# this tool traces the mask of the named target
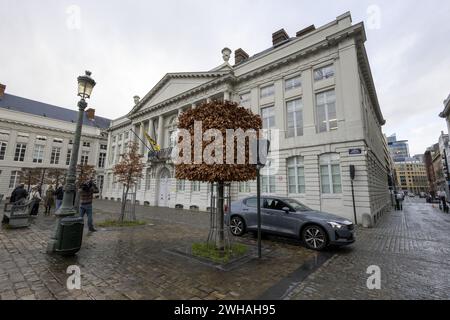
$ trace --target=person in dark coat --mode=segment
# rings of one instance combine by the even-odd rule
[[[62,203],[64,194],[63,186],[61,184],[55,191],[56,205],[56,209],[57,211],[60,207]]]
[[[10,199],[10,203],[14,203],[27,198],[28,194],[28,193],[24,187],[24,184],[20,184],[19,186],[14,189],[11,195]]]

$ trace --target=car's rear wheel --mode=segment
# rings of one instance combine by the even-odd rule
[[[231,219],[230,224],[230,229],[231,233],[235,236],[242,236],[245,232],[245,223],[243,219],[241,217],[237,216],[233,216]]]
[[[310,225],[306,227],[305,227],[302,232],[302,240],[307,248],[313,250],[320,251],[327,247],[328,242],[328,238],[325,230],[321,227],[317,225]]]

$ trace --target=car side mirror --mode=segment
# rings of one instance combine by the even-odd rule
[[[282,210],[283,211],[287,214],[290,213],[290,209],[287,207],[283,207]]]

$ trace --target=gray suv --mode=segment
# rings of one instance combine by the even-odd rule
[[[304,245],[310,249],[319,251],[324,249],[329,245],[348,245],[355,242],[354,231],[354,224],[350,221],[341,217],[311,209],[294,199],[278,197],[261,196],[261,228],[263,232],[280,235],[298,238],[303,241]],[[250,197],[233,202],[231,205],[230,211],[226,211],[225,220],[230,229],[231,233],[236,236],[241,236],[247,232],[257,230],[257,201],[256,197]]]

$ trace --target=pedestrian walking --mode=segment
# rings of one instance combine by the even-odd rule
[[[445,191],[443,190],[442,189],[439,193],[440,205],[441,209],[444,213],[448,213],[449,211],[449,209],[447,203],[447,196]]]
[[[60,207],[62,203],[64,194],[63,186],[61,185],[56,189],[54,193],[55,193],[56,203],[56,209],[57,211]]]
[[[44,214],[46,215],[50,215],[51,211],[51,208],[54,206],[55,202],[54,198],[55,194],[55,190],[54,190],[52,185],[51,184],[47,190],[46,190],[44,206],[45,204],[45,210]]]
[[[39,215],[38,214],[39,209],[39,205],[42,199],[40,194],[38,190],[38,186],[33,186],[31,191],[28,197],[28,199],[34,201],[34,203],[30,213],[30,215],[35,216]]]
[[[404,194],[400,193],[397,193],[396,198],[397,208],[398,209],[396,210],[403,211],[403,206]]]
[[[98,231],[94,228],[93,219],[93,196],[95,193],[99,193],[99,190],[95,184],[93,179],[90,179],[89,181],[82,184],[79,191],[80,199],[80,215],[83,219],[86,214],[88,218],[88,225],[89,231],[93,232]]]

